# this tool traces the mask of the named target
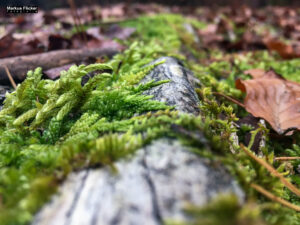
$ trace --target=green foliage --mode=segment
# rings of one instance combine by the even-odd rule
[[[260,68],[266,70],[274,69],[276,72],[282,75],[287,79],[299,82],[300,69],[299,65],[300,59],[284,60],[282,60],[275,56],[270,54],[266,51],[262,51],[260,52],[249,53],[244,57],[236,57],[234,61],[234,63],[239,70],[242,71],[249,69],[256,68]]]
[[[116,55],[113,59],[106,64],[97,64],[73,66],[67,71],[63,71],[59,79],[55,81],[41,79],[42,74],[40,68],[29,72],[25,81],[17,87],[16,91],[7,95],[3,109],[0,113],[0,172],[1,176],[0,185],[0,221],[4,224],[25,224],[31,220],[33,214],[49,197],[56,189],[56,183],[73,169],[87,166],[107,164],[111,165],[117,159],[132,154],[135,150],[156,137],[163,128],[156,122],[156,128],[150,129],[151,125],[143,125],[145,117],[132,117],[147,112],[169,109],[164,103],[151,100],[152,96],[143,96],[143,91],[169,81],[153,82],[137,85],[141,79],[160,63],[147,66],[146,64],[153,60],[158,56],[155,45],[149,47],[135,41],[124,53]],[[82,86],[82,77],[91,72],[98,73],[86,83]],[[53,188],[48,188],[49,182],[53,184]],[[143,131],[145,138],[140,138]],[[165,116],[170,113],[166,110]]]
[[[216,197],[208,204],[202,207],[188,206],[186,208],[186,213],[194,219],[188,224],[199,225],[253,225],[263,225],[265,224],[260,217],[260,210],[258,206],[252,203],[245,204],[242,206],[238,201],[237,197],[232,194],[224,194]],[[186,224],[180,222],[169,222],[168,225],[175,225]]]
[[[278,179],[270,175],[267,170],[247,156],[233,141],[232,135],[238,129],[232,124],[247,113],[232,103],[216,97],[213,92],[219,92],[242,100],[242,93],[234,88],[234,82],[237,77],[245,77],[243,70],[257,67],[266,69],[273,68],[286,77],[296,80],[299,74],[299,60],[280,61],[275,57],[265,52],[259,52],[232,58],[218,52],[209,53],[220,60],[208,65],[187,61],[184,55],[180,54],[180,49],[185,47],[196,57],[202,57],[202,52],[195,51],[194,38],[184,30],[184,23],[189,23],[200,30],[204,25],[194,19],[187,19],[179,15],[162,14],[154,16],[146,16],[122,23],[123,26],[135,26],[137,31],[130,46],[105,64],[97,64],[74,66],[67,71],[63,71],[59,79],[55,81],[41,79],[41,68],[28,72],[27,79],[12,93],[7,95],[4,107],[0,114],[0,224],[7,225],[28,224],[37,210],[46,202],[62,180],[73,170],[93,166],[112,165],[116,160],[132,155],[139,148],[162,136],[177,137],[199,154],[224,163],[228,169],[237,179],[247,195],[248,202],[242,207],[234,196],[221,196],[203,208],[191,206],[186,210],[192,217],[191,224],[292,224],[299,224],[299,215],[293,211],[282,207],[269,201],[250,188],[251,183],[259,184],[276,195],[299,205],[299,199],[287,190]],[[199,106],[202,112],[197,116],[180,113],[160,102],[151,100],[151,96],[142,95],[144,91],[169,81],[139,83],[155,67],[163,61],[153,65],[146,65],[162,55],[175,55],[182,59],[200,81],[197,91],[201,100]],[[299,145],[283,144],[278,141],[270,140],[266,137],[267,145],[262,151],[266,160],[295,184],[300,185],[299,177],[291,173],[296,170],[297,162],[293,163],[291,170],[284,163],[274,162],[274,154],[285,152],[291,156],[300,156]],[[238,132],[239,140],[243,140],[245,134],[252,128],[244,127]],[[91,72],[97,73],[82,86],[82,77]],[[251,135],[253,140],[258,130]],[[299,142],[299,137],[295,135],[295,140]]]
[[[299,198],[289,191],[278,179],[274,177],[262,166],[255,161],[251,159],[241,150],[239,146],[234,145],[229,137],[234,130],[230,125],[230,121],[234,121],[237,115],[240,119],[248,113],[230,101],[227,101],[227,107],[231,108],[226,114],[223,99],[216,96],[213,92],[219,92],[225,95],[241,99],[243,97],[241,93],[235,89],[234,84],[235,79],[239,77],[247,78],[242,71],[253,68],[262,68],[267,70],[272,68],[285,77],[292,80],[297,80],[298,66],[299,59],[282,61],[266,52],[256,52],[243,56],[235,55],[233,59],[230,57],[224,57],[224,59],[206,66],[197,65],[190,63],[193,70],[201,82],[201,89],[196,90],[202,100],[201,105],[202,111],[213,136],[218,130],[223,143],[229,143],[237,153],[233,155],[229,150],[228,145],[225,147],[216,145],[216,150],[221,149],[223,154],[218,157],[238,179],[240,184],[246,193],[248,198],[254,199],[258,198],[257,192],[250,188],[250,183],[255,183],[260,185],[274,194],[299,206]],[[268,138],[267,134],[270,130],[260,126],[259,129],[252,131],[250,144],[251,146],[259,130],[263,129],[266,142],[266,146],[260,150],[264,154],[263,159],[269,163],[293,183],[299,186],[299,182],[298,175],[293,175],[297,169],[299,160],[290,163],[281,163],[274,160],[274,155],[278,156],[282,155],[299,156],[298,145],[292,145],[292,140],[298,143],[300,139],[298,134],[293,135],[293,138],[287,137],[283,139]],[[263,219],[269,224],[299,224],[300,219],[299,214],[289,209],[283,208],[277,204],[266,203],[267,199],[262,197],[261,201],[262,205],[259,209]],[[245,133],[249,132],[250,127],[242,127],[237,134],[239,135],[239,140],[243,142]],[[212,153],[209,157],[216,158]],[[231,109],[232,113],[228,113]]]
[[[141,16],[135,20],[129,21],[125,21],[122,25],[136,28],[137,32],[137,35],[143,35],[140,38],[146,42],[151,42],[154,40],[158,42],[163,47],[168,47],[167,51],[178,50],[181,45],[179,34],[173,29],[174,24],[182,24],[184,20],[182,16],[178,15],[170,14],[159,14],[161,15],[149,16]]]
[[[136,30],[136,37],[133,37],[148,43],[154,43],[158,44],[161,48],[160,52],[165,52],[165,55],[175,55],[183,58],[185,57],[178,51],[185,47],[193,54],[198,56],[199,52],[195,51],[196,46],[194,34],[189,33],[185,27],[185,24],[189,24],[197,29],[203,28],[207,25],[198,20],[190,18],[185,18],[181,15],[177,14],[166,14],[159,14],[151,16],[141,16],[134,20],[126,21],[120,24],[124,26],[134,27]]]

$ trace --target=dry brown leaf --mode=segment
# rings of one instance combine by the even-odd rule
[[[286,59],[299,58],[300,56],[300,44],[298,43],[291,45],[286,44],[281,41],[277,40],[269,39],[268,40],[264,40],[264,42],[269,50],[276,51],[282,58]]]
[[[264,118],[272,127],[276,131],[280,134],[283,134],[289,130],[294,128],[300,130],[300,84],[298,83],[286,80],[272,70],[260,75],[261,71],[250,70],[250,74],[255,78],[251,80],[242,80],[238,79],[236,82],[236,87],[242,91],[247,93],[244,103],[246,110],[256,117]],[[291,135],[291,132],[287,133]]]
[[[44,51],[42,43],[36,38],[35,37],[28,39],[18,39],[14,38],[12,34],[8,34],[6,35],[0,39],[0,58],[11,57],[21,55],[25,55],[37,53],[40,53]]]
[[[285,80],[282,76],[278,74],[273,70],[272,69],[266,72],[265,70],[261,69],[252,69],[244,71],[245,74],[251,75],[253,79],[262,78],[260,77],[267,78],[274,78],[281,79]]]
[[[252,69],[244,71],[244,73],[250,75],[254,78],[258,78],[263,76],[265,74],[265,70],[261,69]]]
[[[60,76],[60,72],[64,70],[66,71],[72,66],[76,64],[66,64],[68,65],[64,65],[59,67],[52,68],[42,72],[44,73],[42,74],[45,74],[47,78],[54,80],[58,78]]]

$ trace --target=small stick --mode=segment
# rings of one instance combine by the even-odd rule
[[[216,95],[221,96],[234,103],[244,108],[245,108],[245,105],[237,100],[231,97],[225,95],[219,92],[211,92]]]
[[[281,198],[274,195],[268,191],[266,190],[262,187],[256,184],[251,184],[250,186],[268,198],[281,204],[296,211],[300,212],[300,207],[289,202]]]
[[[17,87],[17,86],[9,70],[5,64],[4,66],[3,66],[5,70],[10,82],[14,89],[18,88]]]
[[[68,0],[69,5],[70,5],[73,17],[73,21],[74,20],[77,31],[81,34],[79,35],[84,39],[82,39],[85,43],[87,42],[87,38],[85,33],[84,30],[83,26],[81,22],[81,20],[78,14],[76,5],[75,4],[74,0]]]
[[[292,131],[298,130],[298,128],[296,127],[291,127],[289,128],[282,133],[281,135],[285,135],[290,132]],[[294,132],[292,132],[292,133],[293,133]]]
[[[243,145],[241,143],[241,149],[249,156],[257,162],[268,170],[271,174],[280,179],[281,182],[290,190],[298,196],[300,196],[300,190],[286,179],[286,178],[270,165],[264,160],[260,158],[259,158],[249,150]]]
[[[284,161],[289,160],[300,160],[300,157],[275,157],[274,160],[280,160]]]
[[[74,7],[73,3],[75,3],[70,0],[68,0],[68,3],[70,7],[72,16],[76,30],[79,34],[81,33],[79,28],[77,18],[74,11]],[[82,38],[81,34],[80,37]]]
[[[4,64],[8,68],[12,75],[15,81],[19,81],[25,79],[27,71],[35,69],[37,67],[41,67],[45,70],[52,68],[59,67],[68,64],[79,63],[86,59],[90,57],[95,57],[106,56],[110,58],[119,51],[115,48],[111,47],[107,48],[80,49],[62,50],[56,50],[48,52],[36,54],[19,56],[0,59],[0,83],[3,84],[9,82],[5,71]]]

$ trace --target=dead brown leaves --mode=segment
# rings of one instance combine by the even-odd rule
[[[266,120],[271,125],[274,130],[280,134],[292,134],[291,129],[300,129],[300,84],[286,80],[283,77],[271,70],[267,72],[257,69],[245,71],[254,78],[251,80],[242,80],[238,79],[236,82],[236,87],[246,93],[246,97],[244,101],[245,109],[254,116],[262,118]]]
[[[268,49],[272,51],[276,51],[282,58],[286,59],[299,58],[300,56],[300,42],[296,42],[292,44],[287,44],[279,40],[269,39],[271,40],[265,40],[265,43]]]
[[[276,52],[283,58],[288,59],[300,57],[300,15],[295,8],[287,7],[270,7],[262,9],[252,9],[247,7],[231,8],[226,7],[215,10],[205,8],[205,16],[200,17],[201,21],[205,21],[209,24],[206,28],[198,30],[199,39],[201,40],[201,47],[205,49],[217,48],[222,50],[231,52],[267,49]]]
[[[39,53],[43,52],[43,49],[42,44],[38,38],[33,37],[29,39],[27,38],[18,39],[13,36],[12,34],[8,34],[0,39],[0,50],[1,48],[0,54],[0,58],[16,56],[17,55],[25,55],[30,54]]]
[[[124,28],[117,25],[108,23],[107,25],[93,27],[86,30],[77,30],[76,34],[72,35],[72,30],[75,20],[72,16],[72,9],[53,9],[55,10],[45,12],[41,10],[36,14],[32,14],[16,16],[8,14],[8,18],[0,16],[0,58],[19,56],[46,52],[54,50],[69,49],[94,48],[102,48],[111,47],[122,51],[124,47],[113,39],[119,39],[124,40],[130,37],[135,30],[134,28]],[[94,21],[100,21],[112,19],[126,19],[128,10],[125,4],[119,4],[108,7],[95,6],[79,8],[77,9],[82,25],[86,25]],[[136,12],[130,9],[133,14]],[[1,25],[1,22],[6,25]]]

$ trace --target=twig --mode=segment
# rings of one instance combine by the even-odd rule
[[[72,15],[75,25],[77,31],[80,35],[82,39],[85,43],[87,42],[87,38],[85,33],[84,30],[83,26],[81,22],[81,20],[78,14],[76,5],[75,4],[74,0],[68,0],[68,2],[71,8]]]
[[[297,127],[291,127],[287,129],[280,135],[288,135],[286,134],[292,131],[299,130],[298,129]],[[292,132],[292,133],[293,133],[294,132]]]
[[[81,33],[79,28],[77,18],[75,14],[73,2],[70,0],[68,0],[68,3],[71,9],[71,12],[72,16],[76,31],[80,34]]]
[[[262,187],[256,184],[251,184],[250,186],[268,198],[281,204],[296,211],[300,212],[300,207],[289,202],[285,200],[274,195],[268,191],[266,190]]]
[[[275,169],[265,161],[263,159],[259,158],[255,155],[243,145],[242,144],[240,145],[243,151],[249,156],[260,164],[264,167],[272,174],[276,177],[279,178],[282,183],[290,190],[298,196],[300,196],[300,190],[291,183],[282,175]]]
[[[237,100],[231,97],[225,95],[219,92],[211,92],[216,95],[221,96],[234,103],[244,108],[245,108],[245,105]]]
[[[274,160],[280,160],[284,161],[291,160],[300,160],[300,157],[275,157]]]
[[[17,87],[17,86],[9,70],[5,64],[4,66],[3,66],[5,70],[10,82],[14,89],[18,88]]]
[[[0,84],[9,83],[7,75],[4,66],[8,66],[7,67],[13,76],[15,81],[22,81],[26,77],[26,73],[28,70],[32,70],[37,67],[41,67],[45,70],[52,68],[59,67],[68,64],[79,63],[86,59],[90,57],[95,57],[106,56],[110,58],[119,51],[115,48],[111,47],[107,48],[78,49],[64,50],[57,50],[43,53],[28,55],[0,59]]]

